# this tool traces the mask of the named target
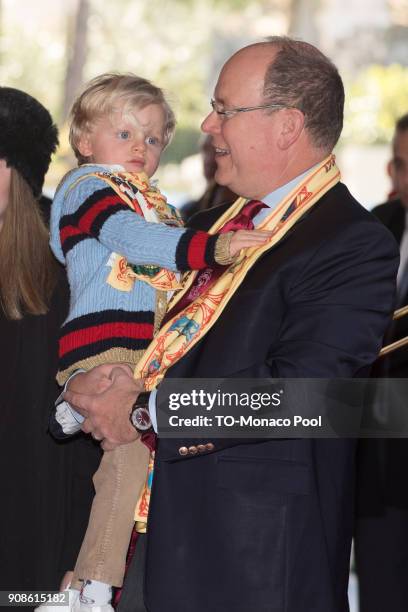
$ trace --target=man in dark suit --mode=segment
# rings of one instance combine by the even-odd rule
[[[274,217],[288,195],[293,202],[280,220],[283,225],[311,196],[314,204],[274,245],[255,261],[210,330],[168,370],[167,377],[226,377],[251,378],[274,377],[324,378],[366,376],[377,354],[393,308],[398,249],[389,232],[354,200],[344,185],[325,186],[324,175],[333,176],[333,158],[329,157],[342,129],[344,94],[341,79],[334,65],[318,50],[307,43],[276,37],[240,50],[225,63],[215,89],[212,109],[201,128],[212,136],[217,162],[216,181],[249,200],[242,210],[257,200],[267,205],[252,218],[255,228]],[[278,439],[162,439],[158,442],[146,547],[146,561],[136,552],[140,572],[144,571],[144,604],[140,585],[123,610],[158,612],[347,612],[347,590],[352,521],[354,444],[352,440]],[[109,449],[138,437],[128,420],[141,384],[119,369],[102,368],[74,379],[66,398],[87,416],[83,428]],[[230,214],[223,206],[196,215],[193,226],[208,230],[222,213]],[[112,376],[112,385],[106,392],[89,397],[99,373]],[[131,573],[123,591],[130,593],[136,580]],[[319,188],[313,188],[310,180],[319,175]]]
[[[383,440],[361,440],[358,447],[357,496],[357,514],[355,538],[356,562],[359,581],[360,612],[381,612],[386,609],[396,612],[406,612],[408,608],[408,489],[406,471],[408,463],[408,441],[404,439],[387,439]],[[393,143],[393,156],[389,166],[389,171],[397,198],[373,208],[374,214],[393,234],[400,247],[401,260],[397,278],[397,305],[401,307],[408,304],[408,129],[408,113],[397,121]],[[405,346],[379,361],[374,370],[378,376],[396,378],[408,378],[408,351]],[[393,323],[386,337],[387,344],[408,336],[408,316]]]

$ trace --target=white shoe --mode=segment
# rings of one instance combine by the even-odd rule
[[[75,606],[79,600],[79,591],[72,589],[68,589],[63,593],[68,593],[69,598],[69,602],[65,605],[56,605],[44,603],[39,606],[35,608],[35,612],[71,612],[77,609]]]
[[[73,606],[72,610],[69,612],[115,612],[111,604],[98,605],[81,603],[79,599],[77,599]]]
[[[35,612],[115,612],[111,604],[97,605],[82,603],[79,598],[79,590],[68,589],[69,597],[69,603],[66,605],[62,605],[42,604],[35,609]]]
[[[84,580],[83,585],[79,593],[79,597],[74,601],[72,609],[70,612],[114,612],[114,609],[110,603],[100,604],[94,603],[94,599],[91,595],[95,596],[95,587],[100,597],[104,596],[103,591],[106,591],[104,595],[112,595],[112,588],[110,585],[103,583],[98,583],[98,581]],[[94,589],[92,589],[92,582],[94,582]],[[87,594],[84,593],[88,590]],[[105,598],[109,600],[109,597]]]

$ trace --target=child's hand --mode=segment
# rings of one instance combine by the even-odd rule
[[[237,254],[241,249],[246,248],[259,246],[265,244],[273,233],[271,231],[253,230],[239,230],[234,232],[230,242],[230,253],[231,257]]]

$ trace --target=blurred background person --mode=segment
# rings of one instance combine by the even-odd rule
[[[45,174],[58,142],[57,130],[48,111],[33,97],[17,89],[0,86],[0,331],[1,345],[0,368],[0,456],[1,478],[0,531],[0,590],[8,591],[29,590],[53,590],[61,579],[65,568],[73,566],[85,528],[93,493],[91,477],[99,460],[99,450],[90,439],[81,436],[66,444],[57,444],[47,432],[50,410],[58,393],[55,377],[57,366],[57,341],[59,329],[68,309],[68,292],[64,274],[54,259],[49,248],[48,230],[44,221],[39,202]]]
[[[217,184],[214,178],[216,169],[215,152],[214,146],[211,144],[212,140],[211,136],[207,135],[201,139],[200,150],[202,158],[203,172],[207,185],[205,191],[199,199],[190,201],[183,205],[180,209],[182,216],[185,221],[196,213],[224,203],[232,203],[238,196],[227,187]]]
[[[408,608],[408,487],[407,477],[408,455],[408,439],[367,439],[360,441],[357,459],[357,513],[355,543],[356,564],[359,581],[360,612],[383,612],[388,609],[394,612],[406,612]],[[408,112],[397,121],[392,146],[392,158],[387,168],[397,197],[374,208],[373,212],[392,233],[400,246],[401,259],[397,279],[397,308],[408,305]],[[404,347],[377,361],[375,375],[381,377],[408,378],[408,347]],[[384,343],[388,344],[408,335],[408,317],[403,317],[393,323]]]

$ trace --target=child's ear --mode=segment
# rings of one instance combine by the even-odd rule
[[[77,144],[78,151],[79,151],[82,157],[87,158],[92,156],[92,146],[91,142],[90,135],[86,133],[82,134]]]

